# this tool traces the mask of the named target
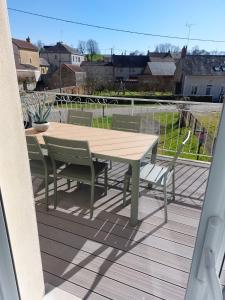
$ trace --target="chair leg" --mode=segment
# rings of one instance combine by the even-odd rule
[[[104,173],[104,191],[105,195],[107,195],[108,181],[108,169],[106,166]]]
[[[68,190],[72,189],[71,188],[71,183],[70,179],[67,179]]]
[[[48,196],[49,192],[48,183],[48,176],[45,176],[45,201],[46,211],[50,210],[49,209],[49,205]]]
[[[129,189],[130,177],[126,175],[125,174],[124,181],[123,196],[123,206],[127,205],[126,204],[126,193]]]
[[[58,202],[57,187],[57,176],[58,175],[54,174],[54,209],[56,209]]]
[[[93,180],[91,183],[91,194],[90,209],[90,218],[91,220],[93,216],[93,212],[94,198],[94,194],[95,184]]]
[[[165,223],[169,222],[168,221],[167,205],[167,187],[165,182],[163,190],[164,192],[164,209]]]
[[[172,175],[172,186],[173,192],[172,190],[173,196],[173,201],[175,201],[175,170]]]

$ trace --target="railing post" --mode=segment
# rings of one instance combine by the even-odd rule
[[[134,100],[132,98],[131,103],[131,114],[133,117],[134,111]]]

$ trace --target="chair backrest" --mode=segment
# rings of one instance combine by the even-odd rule
[[[68,111],[68,119],[67,123],[75,125],[86,126],[92,127],[90,126],[92,126],[93,114],[94,113],[90,112],[79,111],[71,109],[71,110]]]
[[[117,130],[133,132],[140,132],[141,126],[141,117],[139,116],[122,115],[118,114],[113,114],[112,117],[112,128],[113,130]]]
[[[52,160],[53,165],[55,161],[58,161],[66,163],[89,166],[93,169],[93,162],[90,151],[88,142],[86,141],[81,141],[64,139],[47,136],[44,135],[43,137],[48,150],[48,154]]]
[[[44,161],[44,156],[42,152],[41,148],[36,136],[26,136],[26,138],[28,153],[29,159],[33,160],[37,160]]]
[[[176,153],[169,165],[169,169],[170,171],[173,167],[174,169],[175,164],[177,159],[181,153],[185,145],[189,139],[191,134],[191,131],[189,130],[185,138],[181,144],[179,145]]]

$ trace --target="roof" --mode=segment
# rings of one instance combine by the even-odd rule
[[[197,76],[201,75],[204,76],[208,75],[219,76],[225,76],[225,55],[187,55],[185,58],[181,59],[179,65],[181,64],[182,72],[186,75],[190,75]]]
[[[114,67],[118,67],[123,68],[121,67],[139,68],[144,68],[149,60],[149,57],[144,55],[113,55],[112,58],[112,62]]]
[[[152,75],[157,76],[173,76],[175,72],[176,68],[176,66],[174,62],[148,62],[148,66],[150,70]]]
[[[21,70],[34,71],[39,69],[31,65],[27,64],[16,64],[16,68],[17,70]]]
[[[99,66],[112,66],[112,63],[111,62],[99,61],[92,62],[90,61],[83,61],[81,64],[82,67],[89,66],[94,66],[92,67]]]
[[[71,70],[71,71],[75,73],[76,72],[85,72],[81,69],[82,68],[77,65],[73,64],[62,64],[62,66],[65,66]]]
[[[40,66],[49,66],[50,65],[46,59],[41,57],[40,58]]]
[[[66,53],[73,54],[84,55],[77,52],[79,51],[67,45],[60,42],[59,41],[56,45],[50,46],[44,46],[44,50],[41,50],[45,52],[58,53]]]
[[[18,48],[27,50],[34,51],[38,52],[38,48],[36,46],[29,42],[24,40],[14,39],[13,37],[12,42],[12,43],[16,45]]]
[[[155,52],[150,52],[149,55],[149,60],[152,62],[163,62],[167,61],[169,62],[173,62],[174,60],[170,52],[159,52],[161,53]]]

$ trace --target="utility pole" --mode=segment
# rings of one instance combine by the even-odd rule
[[[196,24],[186,23],[186,27],[188,28],[187,41],[186,47],[188,48],[189,41],[190,39],[191,27],[195,25]]]

